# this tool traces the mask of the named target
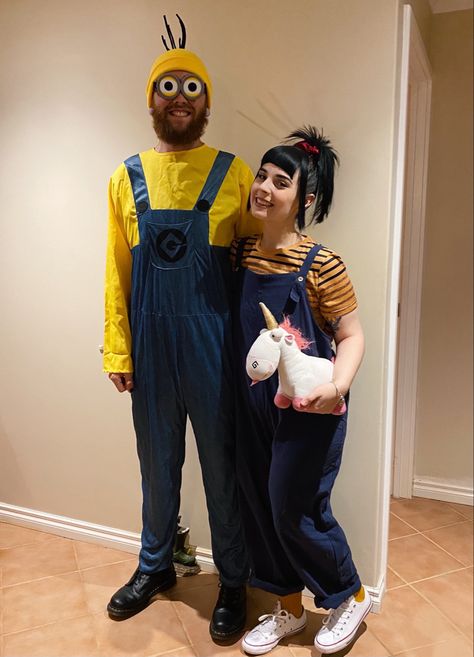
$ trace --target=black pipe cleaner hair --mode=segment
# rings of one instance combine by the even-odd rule
[[[165,15],[163,17],[168,36],[170,42],[171,48],[168,45],[164,36],[162,34],[161,38],[164,46],[167,51],[178,48],[183,49],[185,48],[186,40],[186,29],[184,23],[181,18],[178,14],[176,14],[181,28],[181,36],[178,40],[178,47],[177,47],[172,31]]]

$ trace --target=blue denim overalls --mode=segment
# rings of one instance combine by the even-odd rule
[[[234,396],[231,363],[231,346],[229,300],[230,265],[227,248],[210,246],[209,241],[209,212],[234,156],[219,152],[193,210],[151,210],[146,182],[139,155],[125,161],[132,186],[139,225],[140,243],[133,248],[131,311],[132,353],[134,364],[134,389],[132,395],[132,407],[142,479],[143,503],[142,515],[143,525],[139,568],[147,574],[167,568],[171,564],[180,500],[181,472],[184,460],[186,418],[188,414],[196,439],[206,496],[212,539],[213,558],[225,585],[238,586],[247,580],[248,570],[238,508],[235,468]]]
[[[240,490],[242,515],[251,569],[250,584],[279,595],[286,595],[302,590],[305,586],[314,593],[316,606],[328,609],[337,607],[361,586],[344,533],[331,512],[330,494],[340,466],[346,430],[347,413],[341,416],[298,412],[291,408],[280,411],[273,402],[278,382],[277,372],[267,380],[251,387],[245,368],[246,356],[251,345],[266,325],[258,303],[262,300],[280,323],[285,314],[312,344],[307,351],[313,355],[329,358],[333,355],[330,341],[314,320],[306,292],[306,276],[321,246],[314,246],[309,252],[300,270],[295,273],[261,275],[240,266],[246,239],[239,241],[236,254],[234,326],[238,393],[237,416],[237,468]]]

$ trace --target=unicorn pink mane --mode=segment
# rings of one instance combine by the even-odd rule
[[[291,325],[291,322],[288,316],[284,316],[283,322],[278,325],[290,334],[294,336],[297,347],[302,351],[308,348],[312,343],[311,341],[304,337],[301,331],[297,328]]]

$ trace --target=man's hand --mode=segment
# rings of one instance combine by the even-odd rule
[[[306,412],[324,414],[331,414],[335,408],[339,400],[335,387],[331,382],[317,387],[301,401],[298,409],[295,410]]]
[[[131,392],[133,389],[133,373],[108,373],[108,377],[114,384],[117,389],[121,393],[125,391]]]

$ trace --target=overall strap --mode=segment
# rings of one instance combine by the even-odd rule
[[[132,188],[137,215],[141,215],[149,209],[150,205],[147,187],[140,156],[137,154],[127,159],[124,163],[128,173]]]
[[[234,155],[223,151],[219,151],[216,157],[203,188],[194,208],[202,212],[207,212],[212,205],[217,195],[223,181],[229,169],[231,164],[235,157]]]
[[[296,306],[300,301],[301,297],[301,291],[304,291],[306,286],[306,277],[311,267],[318,252],[324,247],[320,243],[312,247],[308,253],[300,269],[297,273],[297,277],[294,285],[292,286],[285,309],[284,314],[292,315],[295,310]]]
[[[306,257],[298,273],[298,280],[305,280],[308,273],[313,263],[316,256],[321,249],[324,248],[322,244],[316,244],[311,248]]]
[[[235,270],[239,270],[242,260],[244,251],[248,238],[249,237],[243,237],[238,240],[236,251],[235,260],[235,264],[234,266]]]

